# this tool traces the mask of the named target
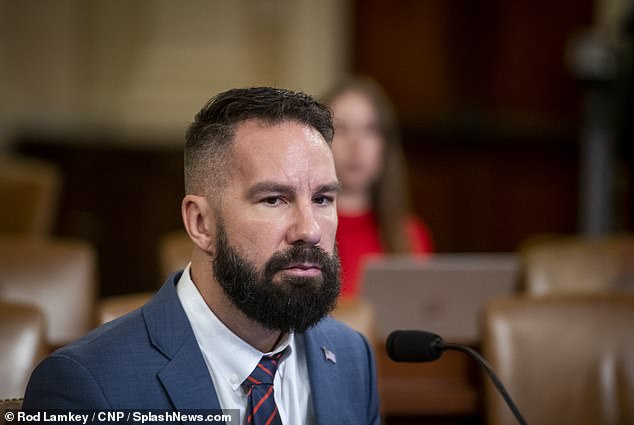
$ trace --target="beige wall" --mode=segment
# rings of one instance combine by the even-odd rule
[[[58,132],[103,131],[141,141],[180,142],[184,128],[193,115],[212,94],[230,87],[266,84],[294,88],[318,95],[349,70],[348,0],[190,0],[183,2],[168,0],[0,0],[0,119],[0,142],[9,140],[18,128],[26,127]]]

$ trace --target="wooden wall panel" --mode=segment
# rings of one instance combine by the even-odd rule
[[[577,230],[579,175],[578,139],[582,120],[581,109],[582,89],[565,67],[565,53],[569,37],[592,24],[593,4],[591,0],[552,2],[544,0],[522,0],[511,2],[499,0],[462,1],[458,0],[400,1],[387,4],[379,0],[357,0],[355,4],[354,22],[355,72],[371,75],[382,84],[395,103],[402,125],[416,211],[430,224],[439,251],[512,251],[523,239],[536,233],[551,232],[571,233]]]

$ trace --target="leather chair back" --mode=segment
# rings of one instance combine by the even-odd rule
[[[8,411],[16,411],[22,409],[23,399],[21,398],[9,398],[7,399],[0,399],[0,425],[13,425],[15,422],[15,420],[10,421],[6,420],[9,418],[4,414]]]
[[[483,353],[493,367],[530,424],[587,425],[617,425],[634,424],[634,294],[607,294],[504,298],[495,300],[484,310]],[[493,386],[486,382],[486,407],[488,423],[492,425],[515,424],[515,419]]]
[[[378,341],[375,313],[374,309],[370,303],[361,299],[345,299],[341,298],[338,302],[336,309],[330,315],[336,319],[339,320],[365,336],[373,347],[377,345]]]
[[[536,238],[523,244],[520,249],[524,274],[525,291],[530,295],[545,295],[575,293],[590,293],[619,290],[634,291],[634,237],[621,236],[596,239],[578,237],[550,237]]]
[[[37,363],[46,354],[46,345],[44,339],[44,317],[38,308],[24,304],[9,303],[0,301],[0,399],[23,397],[30,374]]]
[[[0,234],[30,237],[40,237],[49,235],[57,209],[59,192],[61,184],[60,173],[54,165],[44,161],[17,157],[0,156],[0,198],[4,206],[0,209]]]
[[[162,279],[166,279],[172,273],[185,268],[190,261],[193,248],[193,243],[185,231],[176,231],[165,235],[160,239],[158,251],[160,268]],[[154,295],[154,291],[148,291],[122,295],[112,296],[99,300],[97,310],[97,325],[103,324],[115,319],[143,305]],[[160,281],[159,286],[164,282]]]
[[[56,239],[30,239],[6,237],[0,237],[0,299],[36,305],[43,313],[47,323],[47,340],[53,347],[62,345],[83,335],[93,327],[96,290],[96,255],[91,245],[80,240]]]
[[[171,274],[176,271],[184,269],[190,261],[194,245],[187,233],[183,230],[167,234],[161,240],[159,244],[159,256],[161,273],[164,280]]]
[[[142,292],[108,297],[101,299],[98,303],[97,324],[100,325],[113,320],[125,314],[143,306],[154,294],[154,292],[149,291],[147,292]]]

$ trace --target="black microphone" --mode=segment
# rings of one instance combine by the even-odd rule
[[[497,376],[486,360],[478,353],[469,347],[458,344],[447,343],[438,335],[425,331],[407,330],[398,330],[391,333],[387,338],[386,345],[388,355],[394,362],[425,362],[437,360],[446,350],[455,350],[465,353],[475,360],[486,372],[498,390],[519,423],[522,425],[527,425],[526,421]]]

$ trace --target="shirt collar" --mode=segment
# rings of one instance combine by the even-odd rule
[[[281,360],[278,372],[283,378],[285,368],[283,362],[295,353],[295,336],[292,332],[285,335],[278,344],[271,352],[263,353],[250,345],[229,329],[213,312],[205,302],[191,278],[190,272],[191,262],[184,271],[177,285],[177,293],[184,308],[202,352],[205,357],[218,372],[218,374],[234,391],[238,389],[255,368],[263,355],[270,355],[278,353],[289,347]]]

